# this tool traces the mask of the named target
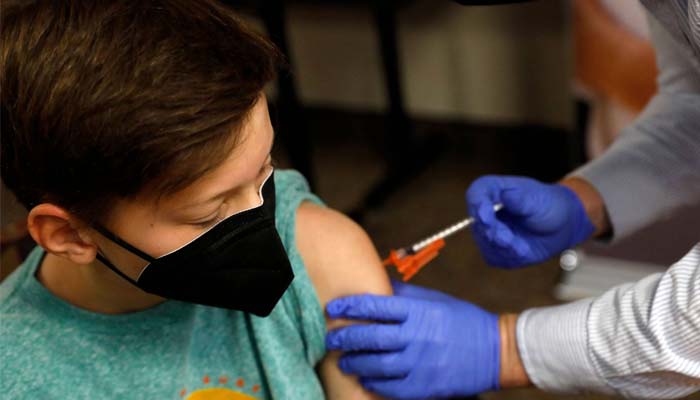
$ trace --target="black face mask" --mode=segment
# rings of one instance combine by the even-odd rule
[[[290,263],[275,226],[275,194],[274,177],[272,173],[263,184],[260,191],[263,204],[255,208],[247,210],[226,218],[186,245],[159,258],[154,258],[133,246],[101,226],[95,227],[100,233],[128,251],[149,262],[136,280],[129,278],[101,254],[96,255],[99,260],[127,281],[147,292],[171,299],[253,313],[259,316],[268,316],[295,277]]]

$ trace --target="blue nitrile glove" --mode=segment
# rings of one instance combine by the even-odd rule
[[[484,176],[472,183],[467,192],[468,212],[477,219],[472,229],[473,235],[482,255],[488,264],[508,268],[519,267],[542,262],[587,239],[594,233],[595,227],[589,219],[579,198],[570,188],[557,184],[546,184],[530,178],[506,176]],[[495,214],[493,208],[496,203],[502,203],[505,207]]]
[[[441,398],[459,396],[467,396],[499,388],[500,356],[500,339],[497,316],[469,303],[435,291],[393,281],[395,296],[358,295],[337,299],[327,304],[327,312],[331,318],[340,318],[378,321],[372,324],[351,326],[332,331],[327,335],[326,343],[328,350],[340,350],[346,352],[338,362],[342,372],[359,376],[361,384],[368,390],[390,398],[407,399]]]

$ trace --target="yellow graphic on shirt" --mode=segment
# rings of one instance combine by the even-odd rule
[[[207,388],[201,389],[195,391],[188,396],[186,400],[255,400],[255,398],[246,394],[240,393],[227,388]]]
[[[188,394],[187,388],[183,388],[180,392],[180,397],[182,397],[186,400],[257,400],[255,397],[226,387],[211,387],[207,388],[197,389]],[[245,385],[245,381],[241,378],[236,380],[235,385],[239,388],[243,388]],[[228,383],[228,378],[224,376],[218,378],[219,384],[224,385]],[[209,385],[210,381],[209,376],[204,376],[202,380],[205,385]],[[250,389],[256,394],[260,389],[260,385],[255,385]]]

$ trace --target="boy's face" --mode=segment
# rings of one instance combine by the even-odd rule
[[[191,185],[176,194],[158,200],[141,198],[118,201],[110,215],[105,227],[132,245],[156,258],[175,250],[188,243],[224,218],[261,204],[259,189],[272,168],[270,155],[274,136],[268,113],[266,98],[262,95],[242,125],[237,143],[225,161]],[[116,245],[95,232],[94,240],[106,257],[132,279],[136,279],[147,262]]]

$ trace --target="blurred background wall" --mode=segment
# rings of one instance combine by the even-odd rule
[[[407,1],[398,10],[398,41],[407,109],[415,117],[445,118],[483,122],[516,123],[531,122],[560,127],[567,126],[571,120],[571,105],[568,88],[570,77],[570,45],[568,2],[546,0],[522,4],[488,7],[464,7],[449,1]],[[287,22],[290,48],[300,95],[306,106],[326,106],[365,111],[382,111],[386,103],[377,36],[371,10],[361,2],[325,2],[309,4],[304,2],[289,2]]]

